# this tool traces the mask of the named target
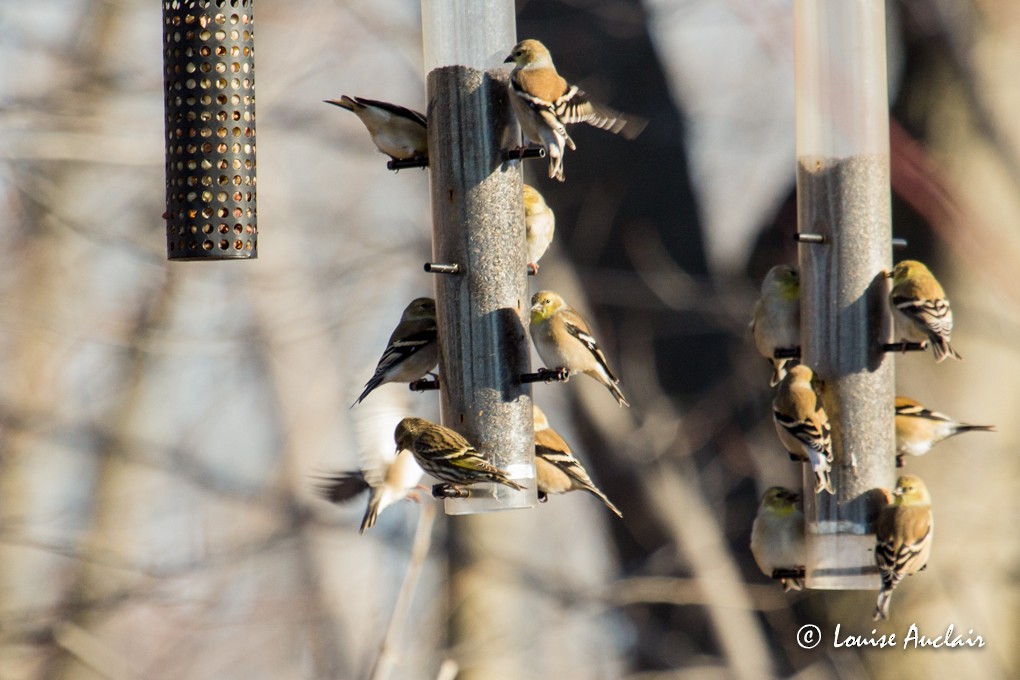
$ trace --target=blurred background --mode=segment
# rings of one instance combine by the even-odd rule
[[[451,678],[452,659],[465,679],[919,678],[1020,676],[1020,571],[1018,413],[1020,406],[1020,228],[1020,6],[1012,0],[891,0],[888,4],[894,234],[910,241],[896,256],[926,260],[948,290],[957,320],[952,343],[967,360],[934,365],[929,354],[896,356],[897,391],[964,421],[997,424],[998,433],[959,436],[907,465],[933,492],[937,532],[929,568],[897,589],[890,622],[871,623],[875,592],[783,592],[757,570],[748,549],[751,521],[766,486],[800,482],[773,432],[767,364],[755,353],[747,327],[760,279],[772,264],[795,261],[792,1],[782,0],[521,0],[517,34],[546,42],[561,73],[599,99],[652,121],[634,143],[591,128],[577,129],[563,184],[547,181],[541,161],[524,169],[557,214],[556,240],[532,285],[558,290],[591,321],[634,407],[624,411],[591,379],[535,387],[533,396],[625,517],[620,521],[586,493],[558,496],[534,510],[470,517],[437,516],[406,620],[387,639],[393,678]],[[0,1],[0,635],[0,678],[368,678],[373,673],[409,563],[422,507],[406,501],[386,510],[375,527],[358,535],[365,498],[335,507],[314,495],[317,476],[373,464],[392,449],[392,425],[405,414],[438,419],[437,397],[388,384],[351,410],[405,304],[433,287],[420,265],[431,254],[427,170],[388,171],[356,117],[321,102],[347,93],[425,109],[419,3],[408,0],[256,2],[260,255],[255,262],[169,263],[165,260],[161,3],[136,0]],[[926,635],[974,630],[984,649],[834,649],[831,633],[903,636],[912,622]],[[811,651],[798,648],[795,633],[804,623],[820,626],[824,642]]]

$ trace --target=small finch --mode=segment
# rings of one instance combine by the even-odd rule
[[[914,475],[904,475],[899,478],[893,494],[893,501],[882,510],[877,521],[875,557],[882,581],[874,615],[875,620],[888,618],[890,603],[893,591],[904,577],[916,573],[925,567],[930,556],[933,530],[933,520],[930,495],[923,481]]]
[[[401,106],[385,102],[343,95],[339,100],[324,100],[324,101],[355,113],[367,129],[373,142],[379,151],[395,160],[424,160],[428,157],[426,116],[418,112]]]
[[[761,499],[757,513],[752,525],[750,544],[752,554],[761,572],[772,579],[775,571],[795,571],[803,569],[806,563],[805,524],[804,514],[795,506],[800,497],[796,492],[777,486],[766,490]],[[785,591],[803,589],[803,577],[784,577],[778,580]]]
[[[936,444],[952,436],[971,431],[995,431],[992,425],[974,425],[958,422],[944,414],[927,409],[915,400],[902,396],[897,396],[895,402],[895,423],[897,467],[902,467],[904,455],[919,456],[924,455]]]
[[[367,508],[360,526],[360,533],[373,526],[383,510],[405,498],[416,498],[413,489],[418,485],[423,473],[410,451],[400,451],[390,460],[383,463],[378,470],[342,472],[323,479],[317,490],[321,496],[333,503],[340,504],[352,499],[365,490],[370,491]]]
[[[398,450],[410,450],[420,466],[425,472],[437,479],[457,487],[484,482],[491,482],[505,485],[518,490],[526,488],[509,478],[508,473],[489,463],[463,436],[451,429],[421,418],[407,417],[399,422],[393,435]]]
[[[926,266],[918,261],[905,260],[896,264],[890,275],[892,279],[890,302],[893,309],[897,332],[905,339],[926,342],[931,345],[936,362],[940,362],[949,357],[963,359],[950,345],[950,338],[953,328],[953,314],[942,287]]]
[[[787,364],[796,363],[796,359],[785,358],[775,359],[775,352],[779,349],[791,350],[800,348],[800,299],[799,276],[796,269],[788,265],[777,265],[770,269],[762,283],[760,296],[754,307],[751,329],[756,347],[759,353],[771,362],[773,369],[770,385],[775,387],[785,375]]]
[[[538,354],[549,368],[565,368],[570,373],[584,373],[594,378],[607,387],[621,406],[630,406],[618,385],[619,380],[611,370],[603,353],[582,317],[565,303],[561,296],[552,291],[544,290],[536,293],[532,298],[530,325],[531,336]]]
[[[413,300],[405,309],[398,324],[392,333],[373,375],[366,384],[362,392],[351,408],[364,400],[373,390],[385,383],[415,381],[427,375],[438,362],[438,341],[435,300],[424,297]]]
[[[555,227],[555,220],[554,213],[549,207],[541,194],[531,185],[523,184],[523,198],[527,239],[529,265],[537,273],[539,260],[549,247],[553,238]]]
[[[823,490],[834,493],[829,474],[832,456],[829,420],[813,384],[813,372],[807,366],[800,364],[789,369],[784,379],[780,382],[773,404],[774,421],[780,440],[794,459],[809,462],[816,476],[815,493],[819,493]]]
[[[566,124],[585,122],[595,127],[622,134],[626,139],[634,139],[643,129],[647,121],[633,116],[626,116],[606,106],[591,101],[588,96],[574,85],[569,85],[557,72],[548,49],[540,41],[529,39],[517,43],[504,63],[515,63],[509,79],[511,103],[526,140],[542,145],[549,156],[549,177],[563,181],[563,155],[566,148],[576,149],[576,145],[567,132]]]
[[[613,513],[622,518],[622,514],[595,485],[581,463],[574,457],[568,444],[549,424],[545,415],[538,406],[533,406],[536,456],[535,461],[539,498],[544,501],[548,494],[561,494],[576,490],[586,490],[605,504]]]

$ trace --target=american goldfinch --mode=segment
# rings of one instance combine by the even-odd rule
[[[882,581],[874,615],[874,620],[887,619],[892,592],[904,576],[915,574],[925,567],[931,551],[933,521],[930,495],[923,481],[914,475],[905,475],[898,478],[896,488],[893,492],[893,501],[882,510],[877,520],[875,557]]]
[[[378,150],[396,160],[426,160],[428,155],[426,117],[419,112],[397,105],[385,102],[343,95],[339,100],[323,100],[355,113],[365,126]]]
[[[775,570],[802,570],[806,564],[805,519],[803,514],[796,506],[800,494],[785,488],[776,486],[766,490],[761,499],[757,513],[752,525],[750,544],[752,554],[761,572],[772,579]],[[801,577],[784,578],[779,579],[784,591],[801,590],[804,584]]]
[[[598,498],[615,514],[622,519],[623,515],[595,485],[581,463],[575,458],[566,442],[549,424],[545,415],[539,407],[533,405],[535,440],[535,464],[539,499],[545,501],[548,494],[561,494],[576,490],[585,490]]]
[[[398,450],[410,450],[424,471],[439,480],[457,486],[486,482],[499,483],[521,491],[525,487],[510,479],[507,473],[489,463],[463,436],[451,429],[420,418],[408,417],[401,420],[395,429],[394,438]]]
[[[771,268],[762,282],[760,296],[754,307],[751,328],[756,348],[773,365],[773,374],[770,381],[770,386],[776,386],[785,375],[788,363],[796,363],[795,359],[775,359],[776,349],[792,349],[800,347],[800,292],[798,270],[788,265],[778,265]]]
[[[553,238],[555,226],[555,218],[553,212],[549,207],[541,194],[531,185],[523,184],[523,198],[527,239],[529,264],[537,273],[539,260],[548,248]]]
[[[369,393],[384,383],[399,382],[411,382],[426,376],[438,362],[438,340],[435,302],[432,298],[422,297],[414,300],[406,307],[397,326],[392,333],[373,375],[366,384],[361,394],[352,406],[356,405],[366,398]]]
[[[608,107],[592,102],[584,92],[566,82],[557,72],[548,49],[539,40],[527,39],[517,44],[504,62],[514,64],[510,77],[511,103],[526,140],[542,145],[549,156],[549,177],[564,181],[562,159],[565,148],[577,149],[567,131],[564,125],[585,122],[599,128],[622,134],[628,139],[636,137],[644,127],[646,121],[624,115]]]
[[[539,355],[549,368],[564,368],[571,374],[577,372],[584,373],[594,378],[607,387],[621,406],[630,406],[618,386],[619,380],[610,369],[602,352],[583,318],[565,303],[561,296],[552,291],[544,290],[536,293],[532,298],[530,325],[531,337]]]
[[[948,357],[963,359],[950,345],[950,338],[953,327],[953,317],[949,301],[946,297],[942,287],[924,264],[913,260],[905,260],[896,264],[890,275],[893,284],[890,294],[890,301],[894,311],[897,332],[906,340],[929,341],[937,363]]]
[[[320,495],[333,503],[342,503],[352,499],[365,490],[370,490],[367,508],[360,526],[360,533],[373,526],[383,510],[405,498],[417,498],[413,491],[424,474],[410,451],[399,451],[393,459],[385,462],[377,470],[344,472],[325,478],[318,488]]]
[[[915,400],[902,396],[897,396],[895,402],[895,422],[897,466],[902,468],[904,455],[920,456],[925,454],[936,444],[950,437],[969,431],[994,431],[994,426],[986,425],[973,425],[959,422],[942,413],[931,411]]]
[[[834,494],[829,474],[832,456],[829,420],[812,383],[813,371],[801,363],[789,369],[786,375],[779,385],[773,404],[774,421],[780,440],[794,459],[809,462],[816,476],[815,493],[820,493],[822,489]]]

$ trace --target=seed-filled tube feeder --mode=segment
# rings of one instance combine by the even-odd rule
[[[510,106],[506,72],[499,67],[515,42],[514,4],[506,0],[422,0],[424,56],[428,106],[429,171],[433,226],[433,262],[456,265],[456,272],[434,274],[440,343],[440,403],[442,423],[464,435],[491,463],[504,470],[526,491],[490,483],[467,486],[467,498],[447,498],[444,508],[448,514],[466,514],[536,506],[537,498],[534,476],[534,443],[530,386],[519,378],[530,371],[528,279],[520,160],[505,160],[504,150],[519,143],[520,136]]]
[[[253,0],[163,0],[166,181],[166,232],[168,260],[215,260],[256,258],[257,252],[255,111]]]
[[[887,282],[882,273],[891,267],[890,179],[884,0],[795,0],[796,135],[798,216],[798,233],[820,235],[815,241],[802,239],[798,247],[801,273],[802,361],[815,371],[831,426],[834,457],[831,476],[836,494],[813,494],[814,475],[805,465],[804,489],[807,544],[806,586],[819,589],[879,589],[880,583],[874,560],[874,520],[881,503],[881,489],[894,486],[894,362],[881,349],[890,337]]]

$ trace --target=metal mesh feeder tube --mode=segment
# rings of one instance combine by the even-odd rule
[[[207,260],[257,258],[256,159],[253,0],[163,0],[166,181],[166,231],[168,260]]]

